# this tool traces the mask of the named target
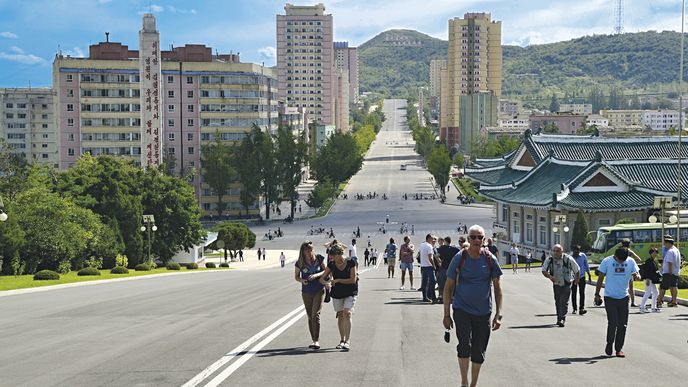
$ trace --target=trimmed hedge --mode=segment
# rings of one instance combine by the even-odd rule
[[[181,270],[181,267],[179,263],[173,262],[168,262],[166,266],[167,270]]]
[[[150,265],[142,263],[138,264],[137,264],[134,269],[136,271],[151,271],[152,269]]]
[[[198,264],[196,263],[189,263],[185,265],[188,270],[193,270],[198,269]]]
[[[229,264],[227,262],[223,262],[221,263],[220,263],[219,267],[222,268],[229,268]]]
[[[110,270],[111,275],[112,274],[128,274],[129,272],[129,270],[125,267],[121,266],[117,266]]]
[[[85,267],[77,272],[78,277],[79,276],[100,276],[101,274],[99,270],[93,267]]]
[[[51,270],[42,270],[34,274],[34,280],[58,280],[60,279],[60,275],[56,272]]]
[[[206,262],[205,265],[206,268],[215,268],[217,267],[215,263],[211,262]]]

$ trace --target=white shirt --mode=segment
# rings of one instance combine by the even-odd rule
[[[509,250],[512,257],[512,258],[518,256],[519,254],[519,249],[516,247],[511,247],[510,250]]]
[[[432,258],[433,253],[434,255],[434,250],[432,245],[426,241],[421,244],[420,251],[420,266],[423,267],[431,267],[433,266],[428,257],[429,254]]]
[[[282,252],[280,255],[280,261],[284,261],[286,257],[285,256]]]
[[[663,259],[663,265],[662,270],[663,274],[669,273],[669,261],[673,265],[671,274],[675,275],[679,275],[680,267],[680,252],[676,246],[673,246],[665,252]]]
[[[348,247],[349,251],[350,257],[357,257],[357,254],[356,245],[352,244]]]

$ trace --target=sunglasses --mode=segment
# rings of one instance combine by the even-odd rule
[[[483,240],[484,236],[482,235],[469,235],[469,239],[474,240]]]

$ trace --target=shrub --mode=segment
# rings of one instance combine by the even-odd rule
[[[148,271],[152,270],[151,266],[147,264],[143,263],[142,263],[135,265],[135,271]]]
[[[179,263],[173,262],[169,262],[166,266],[167,270],[181,270],[181,267]]]
[[[34,280],[59,280],[60,278],[60,274],[54,271],[50,270],[41,270],[34,275]]]
[[[129,272],[129,271],[126,267],[120,266],[116,266],[109,272],[112,274],[128,274]]]
[[[79,276],[100,276],[101,274],[99,270],[94,267],[87,267],[78,271],[77,274]]]
[[[206,268],[215,268],[217,267],[215,263],[211,262],[206,262],[205,265]]]
[[[103,265],[103,258],[102,258],[92,256],[84,262],[87,267],[97,268],[95,269],[101,269]]]
[[[117,254],[115,261],[116,266],[127,267],[128,265],[128,259],[126,255],[121,254]]]
[[[193,270],[198,269],[198,264],[196,263],[189,263],[185,265],[188,270]]]
[[[224,268],[229,268],[229,264],[227,262],[223,262],[221,263],[220,263],[219,267]]]
[[[71,270],[71,262],[69,261],[63,261],[59,263],[56,270],[58,273],[65,274],[69,273]]]
[[[688,287],[688,275],[680,275],[678,279],[678,282],[677,287],[680,289],[687,289]]]

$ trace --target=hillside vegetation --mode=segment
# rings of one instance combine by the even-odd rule
[[[562,42],[524,47],[503,45],[503,96],[515,96],[525,100],[549,98],[552,93],[573,97],[587,95],[590,88],[597,86],[606,89],[615,87],[629,93],[666,93],[678,90],[680,33],[650,31],[617,35],[593,35]],[[406,97],[419,86],[429,85],[429,64],[432,59],[445,59],[447,54],[447,42],[413,30],[390,30],[380,34],[359,47],[361,91],[383,91],[393,97]],[[405,38],[412,42],[420,42],[420,46],[395,46],[390,42]]]

